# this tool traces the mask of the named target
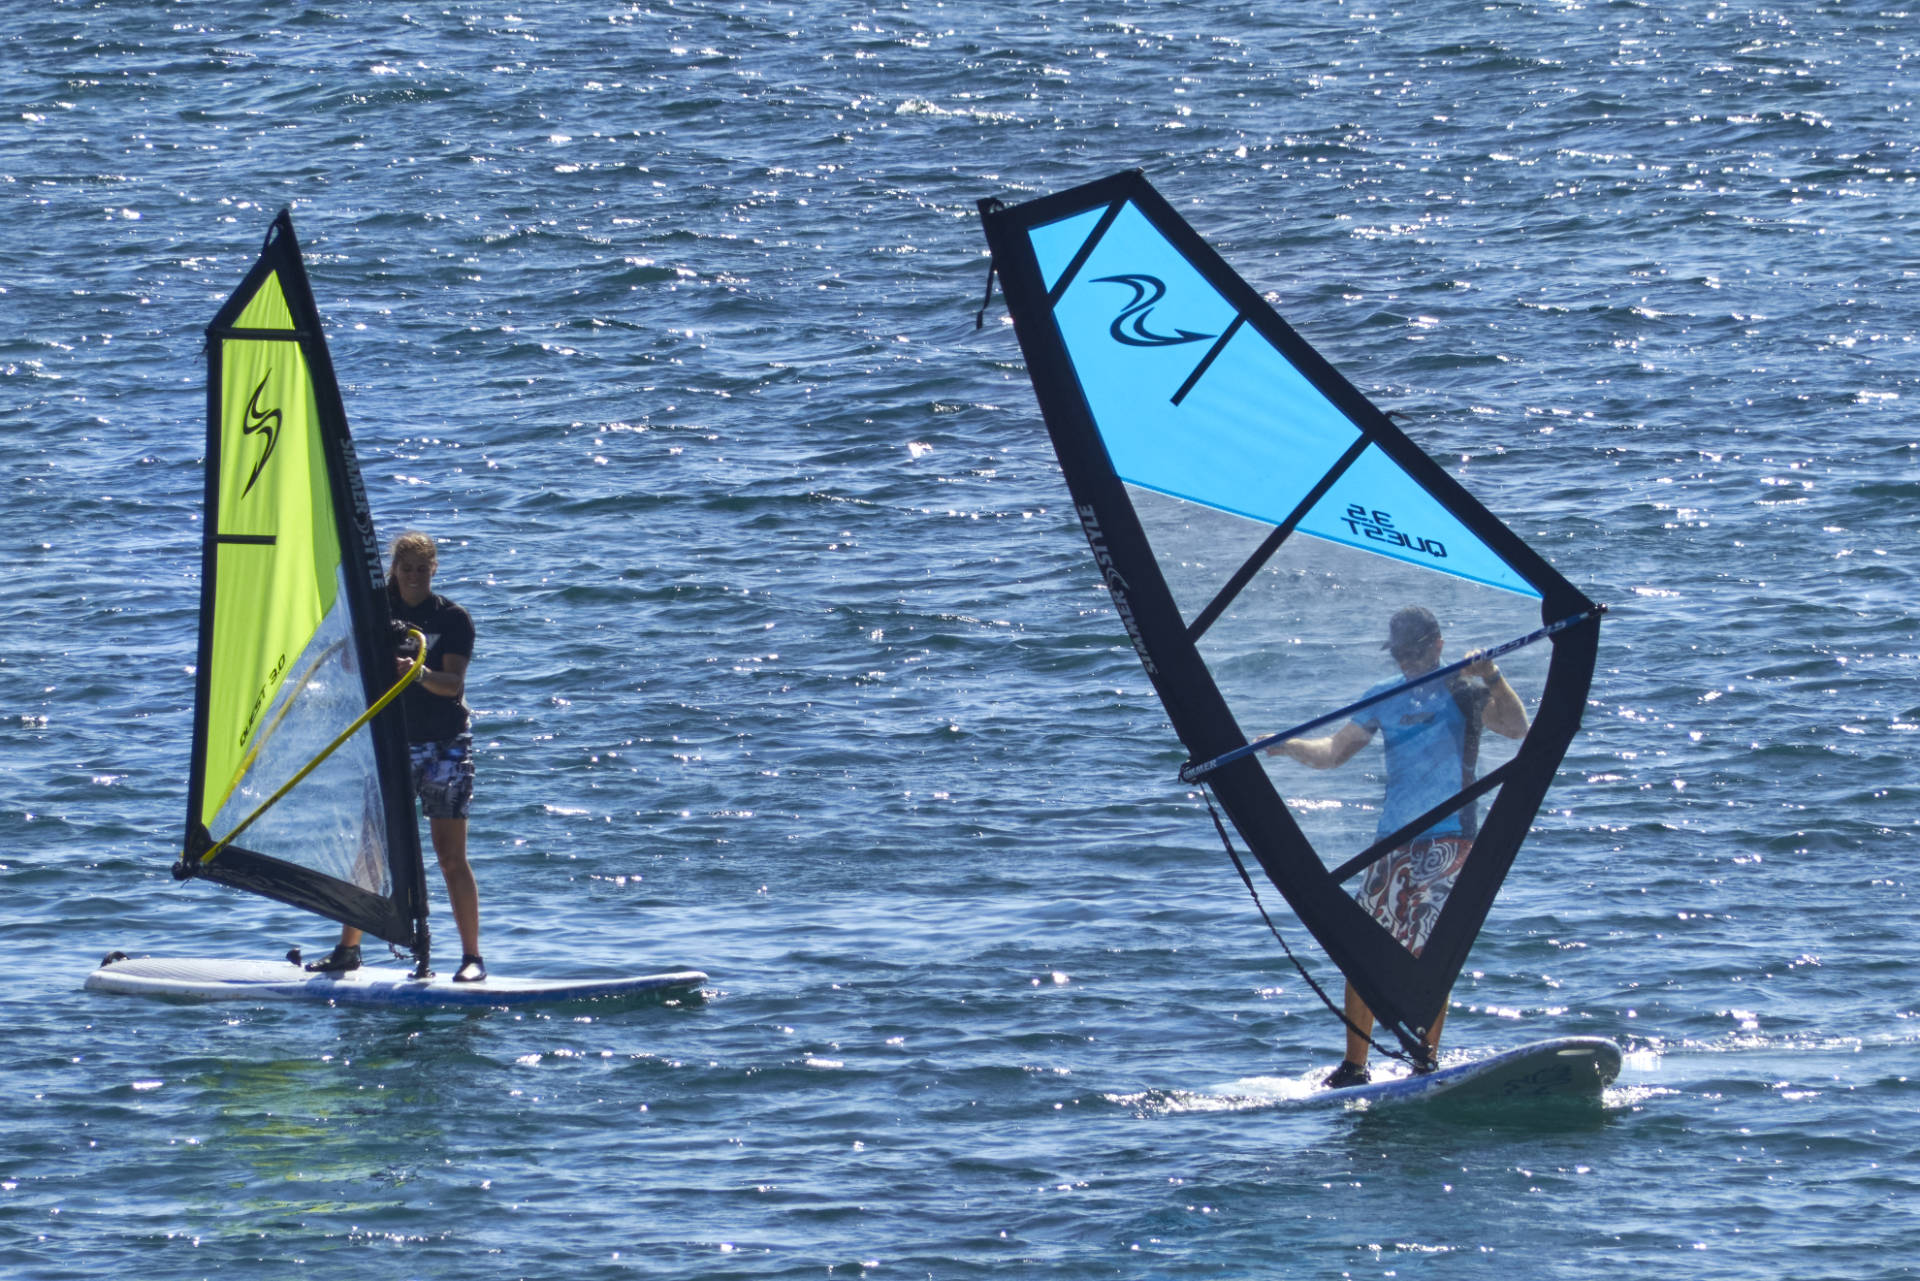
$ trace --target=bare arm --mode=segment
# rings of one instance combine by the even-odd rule
[[[1525,735],[1530,724],[1523,702],[1493,662],[1488,660],[1466,668],[1464,673],[1485,679],[1489,693],[1489,698],[1483,713],[1483,722],[1486,727],[1505,737],[1518,739]]]
[[[1345,763],[1370,741],[1373,733],[1350,720],[1331,736],[1315,739],[1287,739],[1265,750],[1268,755],[1284,755],[1316,769],[1334,768]]]
[[[470,655],[443,654],[443,670],[422,670],[417,683],[430,694],[450,699],[458,699],[463,696],[465,675],[470,663]],[[411,664],[411,659],[397,659],[397,669],[402,675]]]

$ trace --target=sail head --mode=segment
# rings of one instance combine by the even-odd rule
[[[1097,564],[1174,727],[1239,831],[1271,881],[1376,1013],[1412,1049],[1438,1014],[1578,721],[1593,661],[1596,607],[1483,508],[1305,342],[1134,171],[1015,207],[982,201],[982,219],[1037,397]],[[1286,755],[1248,753],[1248,740],[1302,725],[1301,739],[1360,738],[1364,745],[1346,762],[1320,770]],[[1435,652],[1404,664],[1387,643],[1393,615],[1412,606],[1435,621]],[[1552,623],[1558,630],[1498,655],[1498,683],[1484,666],[1420,679],[1475,651],[1508,646]],[[1428,870],[1417,901],[1383,910],[1410,863]]]
[[[363,714],[395,679],[377,545],[344,413],[290,217],[283,211],[273,224],[258,260],[208,328],[208,435],[199,659],[186,843],[178,869],[306,908],[425,953],[424,884],[416,822],[411,811],[404,732],[396,706],[373,716],[278,799],[271,799]]]

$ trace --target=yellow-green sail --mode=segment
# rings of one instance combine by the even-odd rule
[[[222,340],[219,485],[212,659],[220,679],[210,686],[206,763],[209,784],[202,798],[201,818],[209,827],[240,781],[241,766],[269,700],[281,688],[292,658],[304,650],[336,603],[340,552],[321,449],[312,379],[297,341],[229,338]],[[243,312],[236,328],[294,332],[277,275],[269,275]]]
[[[178,874],[206,876],[323,914],[425,952],[421,853],[406,782],[405,746],[397,710],[378,713],[313,767],[313,761],[395,681],[377,548],[339,395],[289,216],[276,218],[259,260],[208,329],[209,421],[200,649],[188,829]],[[312,771],[277,799],[279,789],[310,765]]]

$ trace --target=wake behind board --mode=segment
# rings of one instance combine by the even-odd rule
[[[1622,1066],[1621,1050],[1613,1041],[1595,1037],[1569,1037],[1534,1042],[1475,1061],[1442,1068],[1430,1073],[1317,1092],[1308,1100],[1314,1103],[1438,1101],[1465,1103],[1570,1100],[1598,1101],[1605,1086],[1615,1080]]]
[[[694,970],[599,979],[536,979],[493,976],[476,983],[454,983],[450,972],[418,980],[405,968],[367,966],[342,974],[313,974],[290,962],[200,958],[142,958],[110,960],[88,976],[84,985],[88,991],[189,1000],[310,1001],[397,1008],[516,1007],[569,1003],[697,998],[708,975]]]

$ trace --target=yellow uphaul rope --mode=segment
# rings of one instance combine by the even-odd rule
[[[426,649],[425,637],[418,629],[409,628],[407,634],[416,647],[416,655],[412,664],[399,680],[313,758],[233,829],[200,856],[200,863],[207,863],[316,768],[374,716],[391,703],[407,686],[415,681],[424,669]]]

